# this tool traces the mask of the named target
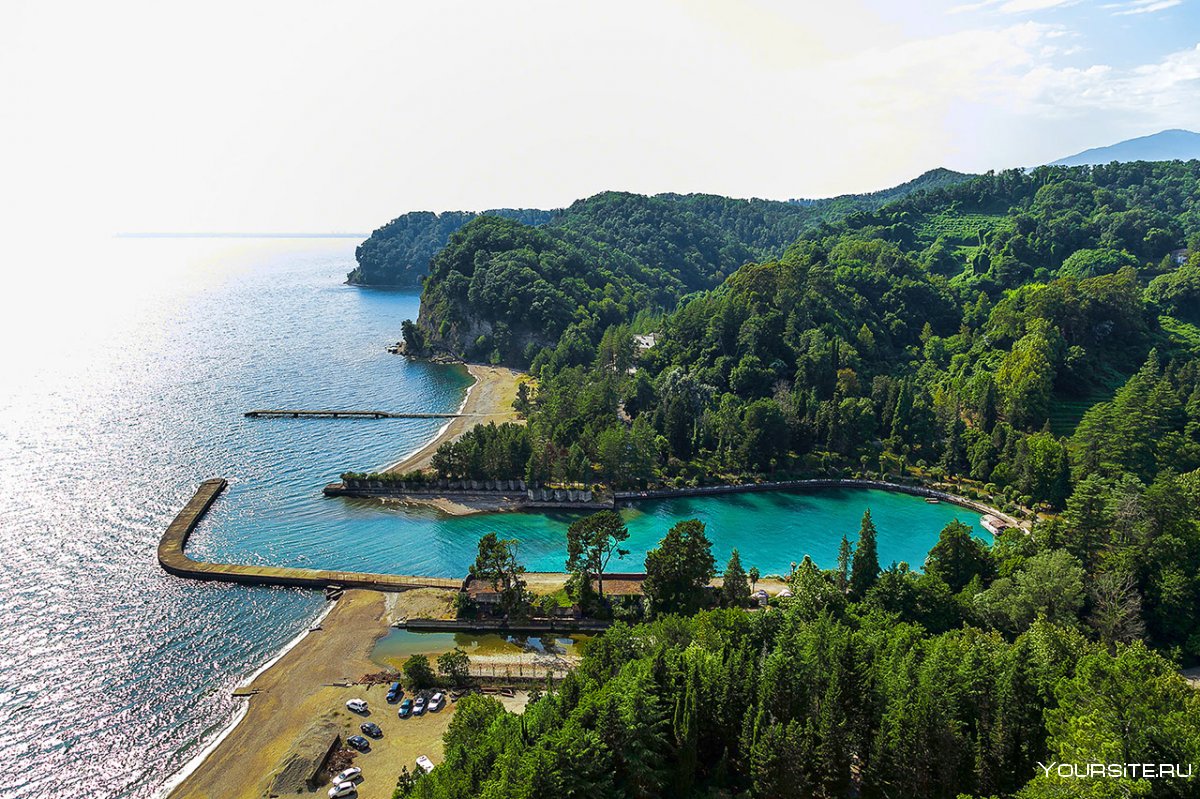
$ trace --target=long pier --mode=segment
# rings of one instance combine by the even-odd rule
[[[163,569],[173,575],[190,579],[226,582],[247,585],[269,585],[323,589],[332,586],[395,592],[418,588],[462,589],[462,581],[458,579],[324,570],[301,568],[216,563],[192,559],[184,552],[188,539],[205,514],[228,485],[224,478],[214,478],[201,483],[197,491],[166,529],[159,543],[157,555]]]
[[[292,409],[256,409],[245,412],[244,416],[250,418],[334,418],[403,419],[425,419],[458,418],[464,414],[449,413],[394,412],[375,410]]]

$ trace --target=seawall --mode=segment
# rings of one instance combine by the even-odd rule
[[[268,585],[322,589],[334,585],[344,588],[358,588],[394,592],[417,588],[461,589],[462,581],[457,579],[325,570],[302,568],[225,564],[194,560],[186,555],[185,548],[190,535],[214,502],[228,485],[224,478],[214,478],[201,483],[196,492],[167,528],[159,542],[158,561],[163,569],[173,575],[190,579],[226,582],[247,585]]]

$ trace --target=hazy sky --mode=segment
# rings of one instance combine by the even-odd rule
[[[347,2],[63,3],[0,1],[0,186],[5,222],[20,231],[366,231],[407,210],[561,205],[604,189],[707,192],[776,198],[821,196],[889,187],[936,165],[974,171],[1043,162],[1083,149],[1170,127],[1200,129],[1200,13],[1194,0],[984,0],[977,2],[830,0],[822,2],[663,0],[584,2]]]

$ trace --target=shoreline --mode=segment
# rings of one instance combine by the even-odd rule
[[[382,696],[371,695],[367,687],[352,684],[363,675],[379,670],[370,658],[376,643],[390,631],[390,620],[396,608],[384,593],[353,589],[316,616],[307,629],[237,686],[253,691],[234,714],[228,725],[181,770],[155,792],[155,796],[176,799],[205,799],[218,796],[234,799],[266,796],[282,766],[295,753],[295,747],[317,721],[330,721],[343,729],[342,736],[356,733],[358,719],[344,710],[344,699],[360,694],[382,706]],[[388,776],[393,767],[398,775],[400,766],[381,749],[359,764],[385,777],[364,785],[360,795],[367,799],[376,792],[391,797]],[[417,744],[437,756],[426,736],[417,735]]]
[[[505,422],[524,423],[511,404],[516,396],[517,386],[525,375],[512,369],[478,364],[465,364],[467,370],[475,381],[469,386],[456,412],[461,415],[451,419],[438,430],[432,438],[416,449],[406,454],[380,471],[402,473],[429,467],[433,455],[442,444],[456,439],[475,426],[490,423],[500,424]]]
[[[153,795],[154,799],[164,799],[170,795],[192,775],[204,762],[228,737],[247,716],[249,709],[249,697],[237,697],[235,709],[229,720],[210,741],[204,743],[199,752],[188,760],[183,766],[156,790]],[[337,602],[327,602],[314,619],[309,622],[307,627],[290,640],[275,654],[246,677],[238,681],[234,687],[235,691],[247,687],[286,656],[308,636],[315,632],[314,627],[321,625],[336,606]]]

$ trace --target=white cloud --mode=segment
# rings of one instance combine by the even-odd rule
[[[1074,5],[1080,0],[982,0],[978,2],[956,5],[948,9],[948,13],[957,14],[990,9],[1003,14],[1025,14]],[[1162,2],[1169,2],[1172,0],[1158,0]]]
[[[1134,0],[1127,4],[1110,4],[1103,7],[1115,10],[1113,15],[1120,16],[1134,15],[1152,13],[1176,7],[1182,4],[1184,0]]]
[[[1030,104],[1046,111],[1067,114],[1078,108],[1118,113],[1124,112],[1145,115],[1147,124],[1156,122],[1172,127],[1195,122],[1200,102],[1200,44],[1193,48],[1166,55],[1159,61],[1125,69],[1099,64],[1083,68],[1055,68],[1042,65],[1029,71],[1023,78],[1021,93]]]
[[[1074,5],[1079,0],[1009,0],[998,7],[1002,13],[1015,14],[1046,10],[1052,8]]]
[[[1045,0],[991,0],[992,15],[950,20],[934,4],[900,22],[861,0],[824,4],[771,0],[608,0],[602,3],[524,2],[518,14],[508,4],[355,2],[332,5],[312,0],[273,4],[214,0],[200,10],[147,1],[78,6],[68,27],[49,5],[0,4],[0,190],[13,198],[5,221],[56,236],[66,223],[106,230],[364,230],[407,210],[559,205],[604,189],[717,192],[737,196],[811,196],[882,188],[939,164],[972,170],[1028,162],[1031,146],[1053,147],[1055,156],[1084,147],[1061,147],[1051,126],[1087,116],[1087,146],[1107,141],[1114,128],[1086,115],[1149,101],[1154,117],[1179,116],[1174,128],[1196,119],[1191,52],[1133,71],[1100,66],[1066,71],[1057,63],[1086,40],[1066,29],[999,14],[1002,9],[1049,7]]]

